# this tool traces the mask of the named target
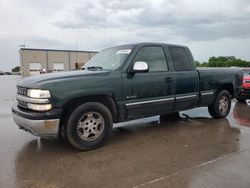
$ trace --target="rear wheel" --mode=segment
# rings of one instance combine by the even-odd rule
[[[76,148],[80,150],[91,150],[103,146],[111,134],[112,130],[113,123],[112,116],[110,112],[107,107],[100,103],[94,102],[89,102],[79,106],[73,111],[68,120],[66,129],[67,137],[70,143]]]
[[[226,117],[230,111],[231,107],[231,97],[230,93],[226,90],[222,90],[218,92],[213,103],[209,106],[208,107],[209,114],[213,117],[218,119]]]

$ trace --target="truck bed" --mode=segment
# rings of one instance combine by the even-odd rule
[[[201,100],[200,104],[203,106],[209,104],[213,99],[215,92],[215,88],[219,88],[219,86],[223,85],[228,88],[232,91],[232,98],[236,97],[238,94],[242,84],[242,74],[241,69],[237,68],[216,68],[213,67],[209,68],[197,68],[198,73],[200,78],[199,86],[201,95]],[[209,95],[209,93],[213,93],[213,95]],[[231,83],[231,87],[230,85],[229,83]],[[235,81],[232,83],[230,82]],[[235,89],[233,88],[236,87]]]

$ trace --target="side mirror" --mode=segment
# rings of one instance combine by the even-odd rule
[[[141,71],[141,73],[145,72],[149,72],[147,71],[149,70],[147,62],[142,61],[138,61],[134,63],[132,71],[134,73],[140,73]]]

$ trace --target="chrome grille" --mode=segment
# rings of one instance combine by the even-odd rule
[[[27,96],[27,90],[29,89],[21,87],[17,87],[17,92],[20,96],[21,95]]]
[[[250,89],[244,89],[245,93],[245,94],[250,95]]]
[[[250,83],[250,80],[246,80],[245,83]]]
[[[27,90],[29,89],[21,87],[17,87],[17,93],[18,95],[27,96]],[[18,104],[19,107],[23,108],[27,108],[27,102],[25,102],[21,100],[17,100]]]

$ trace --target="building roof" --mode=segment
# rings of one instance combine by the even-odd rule
[[[51,51],[66,52],[76,52],[91,53],[99,53],[96,51],[85,51],[71,50],[65,50],[51,49],[45,49],[31,48],[20,48],[19,51],[24,50],[40,51]]]

